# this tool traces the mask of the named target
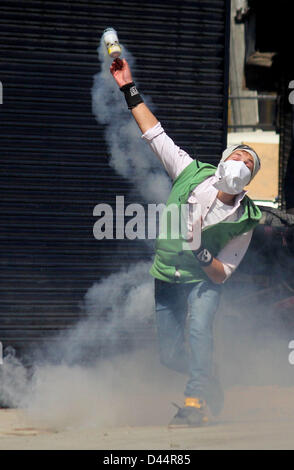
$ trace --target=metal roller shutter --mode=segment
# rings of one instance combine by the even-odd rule
[[[158,117],[172,138],[190,154],[210,163],[216,162],[226,142],[229,2],[225,0],[196,1],[180,0],[142,2],[105,0],[70,1],[64,0],[2,0],[0,5],[1,79],[3,86],[3,103],[1,107],[1,226],[0,239],[1,261],[0,342],[21,348],[47,339],[58,330],[72,325],[81,315],[79,304],[92,283],[125,265],[150,256],[145,244],[139,241],[119,240],[97,242],[93,236],[93,207],[100,202],[114,204],[116,194],[140,201],[130,182],[125,180],[109,166],[103,126],[97,124],[91,112],[91,89],[94,75],[99,71],[96,49],[104,27],[115,26],[122,42],[136,57],[136,75],[141,90],[152,97]]]
[[[288,87],[290,80],[287,74],[282,76],[279,86],[279,107],[278,122],[280,135],[279,156],[279,183],[280,207],[284,210],[286,209],[285,190],[285,179],[288,161],[292,147],[293,137],[293,112],[292,107],[289,102],[289,93],[290,91]]]

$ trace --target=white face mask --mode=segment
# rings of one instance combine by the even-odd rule
[[[251,178],[251,170],[247,167],[243,161],[229,160],[224,162],[220,162],[217,168],[215,175],[217,177],[217,181],[212,185],[217,189],[229,194],[239,194],[243,189],[249,182]]]

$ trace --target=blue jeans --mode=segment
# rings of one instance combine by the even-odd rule
[[[160,359],[165,366],[182,373],[188,374],[189,378],[184,393],[186,397],[196,397],[207,400],[207,392],[212,374],[213,356],[213,322],[219,303],[221,287],[211,282],[204,282],[184,284],[169,283],[155,279],[155,292],[156,322],[159,345]],[[187,316],[189,312],[187,329]],[[188,350],[185,346],[188,342]]]

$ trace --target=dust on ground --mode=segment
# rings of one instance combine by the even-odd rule
[[[202,428],[186,429],[169,429],[167,424],[173,410],[162,401],[161,406],[162,411],[154,421],[140,425],[99,426],[100,423],[60,429],[36,427],[25,410],[17,409],[0,409],[0,450],[7,450],[161,450],[165,450],[248,449],[294,449],[294,414],[293,387],[234,387],[226,391],[225,404],[222,414],[207,426]]]

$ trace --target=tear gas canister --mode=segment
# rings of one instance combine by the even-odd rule
[[[104,29],[103,36],[103,40],[106,47],[109,55],[114,59],[120,57],[122,51],[118,38],[117,33],[115,29],[111,27]]]

